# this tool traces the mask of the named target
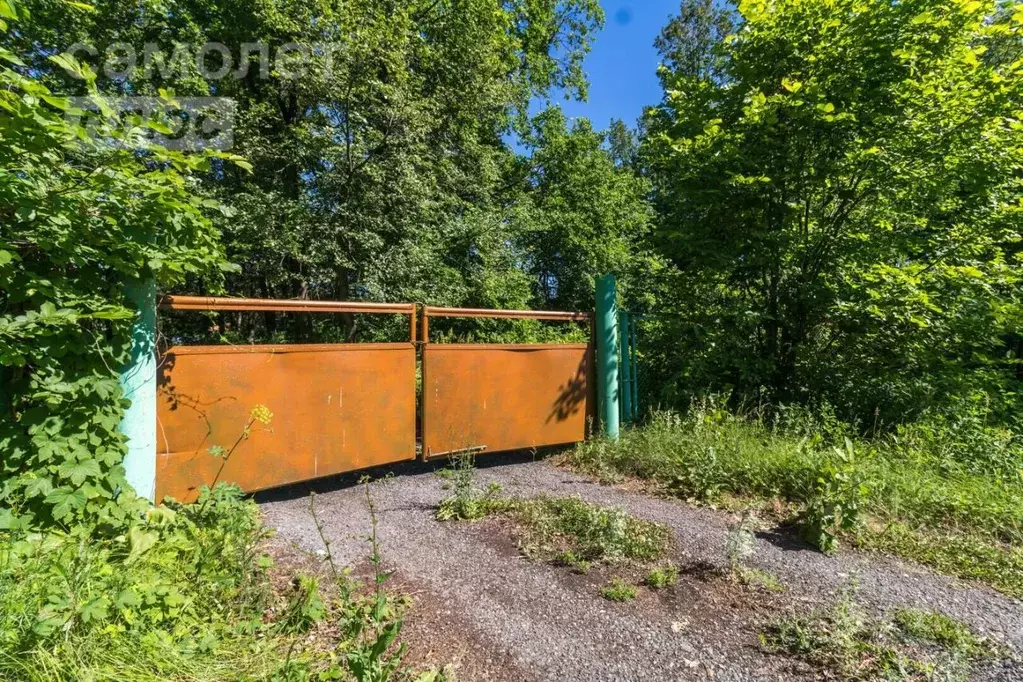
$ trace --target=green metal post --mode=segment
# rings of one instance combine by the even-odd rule
[[[606,436],[615,441],[619,436],[619,402],[618,379],[619,348],[617,328],[617,300],[616,281],[613,275],[608,275],[596,280],[596,351],[598,402],[598,411]]]
[[[630,315],[631,325],[630,336],[631,350],[630,354],[631,360],[631,369],[630,373],[631,381],[631,407],[634,422],[640,418],[640,409],[638,393],[639,378],[638,375],[638,345],[637,318]]]
[[[631,381],[631,351],[632,347],[631,338],[630,314],[626,311],[620,311],[619,316],[619,327],[621,339],[621,362],[620,383],[621,405],[622,411],[621,422],[627,425],[632,423],[634,416],[632,399],[633,395]]]
[[[129,282],[125,287],[126,294],[138,312],[131,330],[131,346],[129,363],[121,370],[120,381],[124,396],[132,402],[125,412],[120,429],[128,438],[128,451],[123,463],[128,481],[139,496],[154,501],[156,468],[156,404],[157,398],[156,343],[156,287],[154,279]]]

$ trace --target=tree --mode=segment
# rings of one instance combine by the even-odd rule
[[[721,40],[714,31],[709,53],[702,37],[680,53],[676,41],[661,40],[667,62],[664,102],[648,112],[643,157],[659,213],[658,242],[679,269],[680,301],[688,320],[680,329],[692,352],[674,370],[694,385],[738,386],[748,394],[764,386],[775,401],[829,399],[852,406],[852,415],[867,418],[877,408],[894,421],[952,394],[978,386],[1008,400],[1004,337],[1019,324],[1017,244],[1021,217],[1023,66],[1018,57],[1023,16],[1019,3],[939,1],[871,2],[863,0],[755,0],[739,3],[735,33]],[[702,3],[686,3],[690,13],[706,11]]]
[[[527,258],[524,267],[534,285],[537,304],[542,307],[575,310],[591,309],[596,278],[607,273],[617,273],[624,296],[641,289],[650,265],[650,256],[645,253],[645,239],[650,226],[651,213],[646,198],[648,183],[634,173],[630,166],[616,163],[615,152],[621,153],[624,134],[621,126],[606,134],[595,131],[587,119],[578,119],[570,130],[562,110],[552,107],[535,117],[531,133],[524,140],[529,153],[523,161],[525,172],[522,203],[512,228],[521,236],[521,243]]]
[[[387,0],[218,2],[195,0],[121,2],[102,0],[95,14],[69,16],[74,9],[53,7],[49,0],[33,0],[46,17],[33,29],[20,33],[19,42],[49,45],[91,40],[101,51],[120,40],[141,53],[144,44],[155,41],[169,56],[179,42],[193,55],[204,41],[223,43],[237,60],[247,43],[265,43],[274,64],[264,78],[254,63],[243,77],[204,78],[195,70],[165,78],[142,64],[122,78],[99,80],[105,91],[142,93],[170,87],[178,94],[229,97],[238,102],[234,149],[253,163],[251,175],[231,169],[207,175],[206,190],[237,208],[236,216],[220,221],[229,258],[243,267],[223,284],[229,294],[274,298],[417,300],[456,305],[491,297],[477,271],[476,256],[501,243],[491,235],[512,204],[506,173],[515,163],[503,136],[514,129],[525,130],[529,102],[548,99],[553,90],[584,98],[586,83],[580,64],[604,15],[597,0],[421,0],[406,3]],[[307,339],[351,338],[360,331],[348,317],[342,330],[310,326],[329,325],[332,318],[284,318],[245,316],[244,337]],[[291,70],[276,64],[282,48],[291,43],[324,47],[313,51],[308,68]],[[194,280],[189,288],[209,291],[210,284]],[[506,262],[510,256],[496,252],[490,262]]]

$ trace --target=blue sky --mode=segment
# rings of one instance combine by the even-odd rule
[[[633,127],[645,106],[659,103],[661,94],[656,72],[659,59],[652,43],[671,16],[678,13],[680,0],[601,0],[607,17],[605,28],[596,38],[592,51],[586,59],[585,67],[590,83],[589,102],[558,101],[568,117],[584,116],[590,118],[597,129],[605,129],[613,118],[620,118]]]

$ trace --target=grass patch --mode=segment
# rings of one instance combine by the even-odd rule
[[[782,501],[781,508],[793,511],[807,539],[828,552],[839,538],[912,559],[952,576],[981,579],[1009,595],[1023,596],[1023,521],[1023,484],[999,477],[970,474],[968,470],[939,466],[924,452],[908,450],[906,443],[890,439],[845,441],[846,430],[824,429],[812,424],[799,427],[771,426],[765,422],[698,405],[686,415],[663,413],[653,415],[648,426],[624,431],[619,441],[596,440],[581,444],[565,455],[565,463],[611,483],[630,476],[645,479],[672,495],[701,503],[770,506],[771,501]],[[880,523],[863,525],[864,518],[874,518]]]
[[[631,561],[651,561],[661,558],[667,550],[671,536],[670,530],[665,526],[633,517],[620,508],[593,505],[576,498],[558,498],[539,497],[530,499],[506,500],[500,510],[514,520],[520,528],[519,545],[524,554],[533,560],[552,561],[574,565],[585,564],[615,564]]]
[[[964,579],[981,581],[1004,593],[1017,597],[1023,597],[1023,546],[1006,544],[986,534],[966,531],[953,531],[914,526],[901,522],[894,522],[882,528],[867,527],[860,530],[855,540],[859,548],[894,554],[928,566],[942,573]]]
[[[601,588],[600,594],[609,601],[622,602],[628,602],[633,600],[637,597],[637,592],[636,588],[619,577],[615,576],[610,580],[608,584]]]
[[[679,567],[673,564],[667,564],[665,565],[656,567],[649,572],[644,580],[644,584],[653,589],[664,589],[672,587],[677,584],[680,575],[680,571]]]
[[[519,549],[530,559],[569,566],[585,575],[595,563],[613,564],[629,561],[653,561],[664,555],[670,542],[671,532],[666,526],[633,517],[620,508],[595,506],[577,498],[552,498],[544,496],[526,499],[497,497],[501,487],[492,484],[484,490],[477,486],[472,456],[456,458],[452,476],[455,491],[440,503],[437,513],[438,520],[478,520],[490,515],[501,514],[513,520],[519,528]]]
[[[830,678],[845,680],[902,680],[907,682],[938,680],[968,680],[972,668],[979,662],[1005,658],[1006,651],[989,640],[973,633],[965,624],[938,613],[915,610],[901,610],[891,619],[871,619],[855,600],[853,590],[847,590],[832,608],[805,616],[781,618],[760,636],[763,644],[768,651],[802,658],[821,670]]]

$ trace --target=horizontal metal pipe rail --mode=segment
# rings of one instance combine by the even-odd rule
[[[159,298],[158,307],[165,310],[194,311],[265,312],[293,312],[375,314],[395,314],[408,315],[410,319],[412,342],[416,341],[416,304],[411,303],[405,304],[303,300],[256,299],[165,295]]]
[[[553,321],[567,321],[588,322],[593,320],[593,314],[585,312],[543,311],[480,309],[470,308],[455,308],[428,306],[423,306],[422,335],[422,342],[429,343],[429,317],[512,319],[531,319]]]

